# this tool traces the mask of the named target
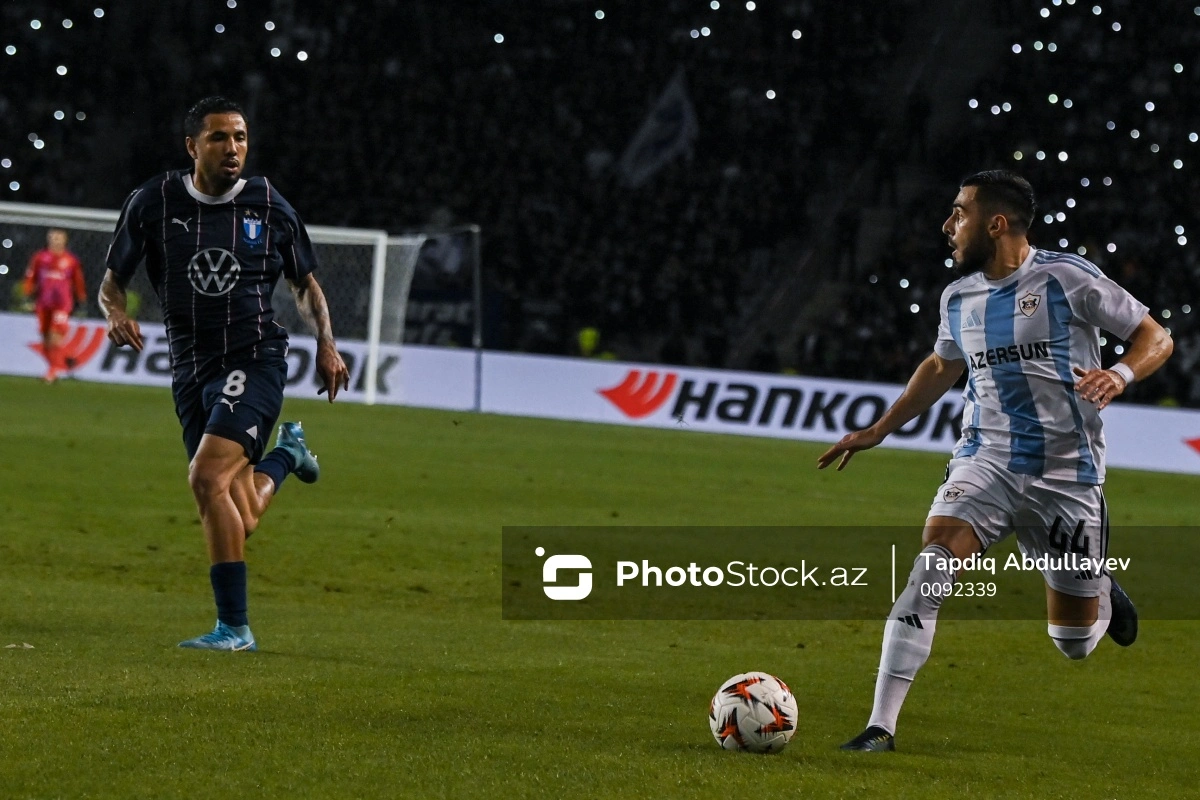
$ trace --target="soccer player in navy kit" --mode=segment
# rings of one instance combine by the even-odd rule
[[[301,313],[317,335],[316,368],[331,403],[349,381],[349,373],[335,346],[327,303],[313,273],[317,263],[305,227],[293,208],[264,177],[242,178],[250,138],[242,108],[223,97],[208,97],[195,104],[184,117],[186,144],[194,169],[168,172],[145,183],[126,199],[108,255],[100,299],[112,342],[141,350],[144,344],[138,323],[127,316],[125,288],[142,260],[162,306],[169,344],[173,394],[189,462],[189,480],[204,530],[219,621],[212,632],[180,643],[180,647],[232,651],[257,649],[248,624],[244,545],[289,473],[311,484],[320,471],[298,423],[281,424],[274,449],[263,455],[281,407],[286,376],[287,331],[273,319],[271,296],[281,272],[288,281]]]

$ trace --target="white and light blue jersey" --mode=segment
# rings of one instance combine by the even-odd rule
[[[1100,417],[1095,405],[1076,395],[1072,368],[1100,369],[1100,328],[1126,341],[1149,310],[1082,256],[1030,248],[1029,256],[1011,276],[994,281],[977,272],[951,283],[941,296],[941,318],[935,350],[943,359],[967,361],[968,372],[962,432],[953,457],[971,456],[994,462],[1016,473],[1100,485],[1105,475],[1105,446]]]

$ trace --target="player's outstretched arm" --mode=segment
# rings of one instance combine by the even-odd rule
[[[30,259],[22,284],[22,292],[25,297],[31,297],[37,289],[37,272],[36,268],[37,260],[36,252]]]
[[[855,452],[876,447],[888,435],[931,407],[936,402],[952,387],[965,368],[965,361],[944,359],[934,352],[919,365],[899,398],[873,426],[847,435],[818,458],[818,469],[824,469],[841,457],[837,470],[843,470]]]
[[[144,343],[138,323],[127,316],[127,298],[125,290],[120,284],[113,271],[108,269],[103,279],[98,296],[99,304],[108,324],[108,337],[115,344],[119,346],[129,345],[139,352],[143,349]]]
[[[1129,351],[1113,368],[1086,370],[1074,366],[1073,371],[1078,379],[1074,388],[1084,399],[1096,404],[1099,410],[1104,409],[1111,401],[1124,392],[1129,383],[1149,377],[1165,363],[1173,351],[1173,340],[1163,327],[1147,314],[1131,335]]]
[[[325,386],[318,390],[318,394],[328,391],[329,402],[333,402],[340,389],[348,388],[349,372],[337,349],[333,336],[331,320],[325,296],[315,277],[310,272],[297,282],[289,282],[300,314],[316,336],[317,345],[316,369]]]

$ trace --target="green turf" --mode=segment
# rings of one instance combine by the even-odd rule
[[[1056,651],[1039,622],[946,622],[901,720],[900,754],[840,754],[835,745],[860,729],[868,713],[882,625],[877,622],[505,622],[500,619],[500,534],[502,525],[663,525],[912,524],[921,520],[944,467],[943,456],[886,451],[864,454],[843,474],[815,472],[816,444],[413,410],[288,401],[284,416],[303,419],[324,471],[318,485],[288,483],[249,546],[252,622],[263,649],[257,654],[213,654],[179,650],[174,643],[211,627],[213,617],[201,534],[191,502],[178,430],[166,390],[0,378],[0,589],[0,644],[29,642],[34,649],[0,649],[0,798],[322,797],[564,797],[1175,798],[1195,793],[1197,632],[1195,622],[1150,622],[1129,651],[1106,642],[1085,662],[1069,662]],[[713,744],[707,728],[707,701],[724,678],[751,668],[777,673],[796,690],[802,717],[796,739],[776,758],[724,753]],[[1114,470],[1106,490],[1117,521],[1181,526],[1200,518],[1200,479]]]

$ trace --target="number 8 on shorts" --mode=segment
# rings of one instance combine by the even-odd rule
[[[236,397],[241,395],[245,390],[245,385],[247,377],[245,372],[241,370],[234,370],[228,375],[227,380],[222,390],[225,395]]]

